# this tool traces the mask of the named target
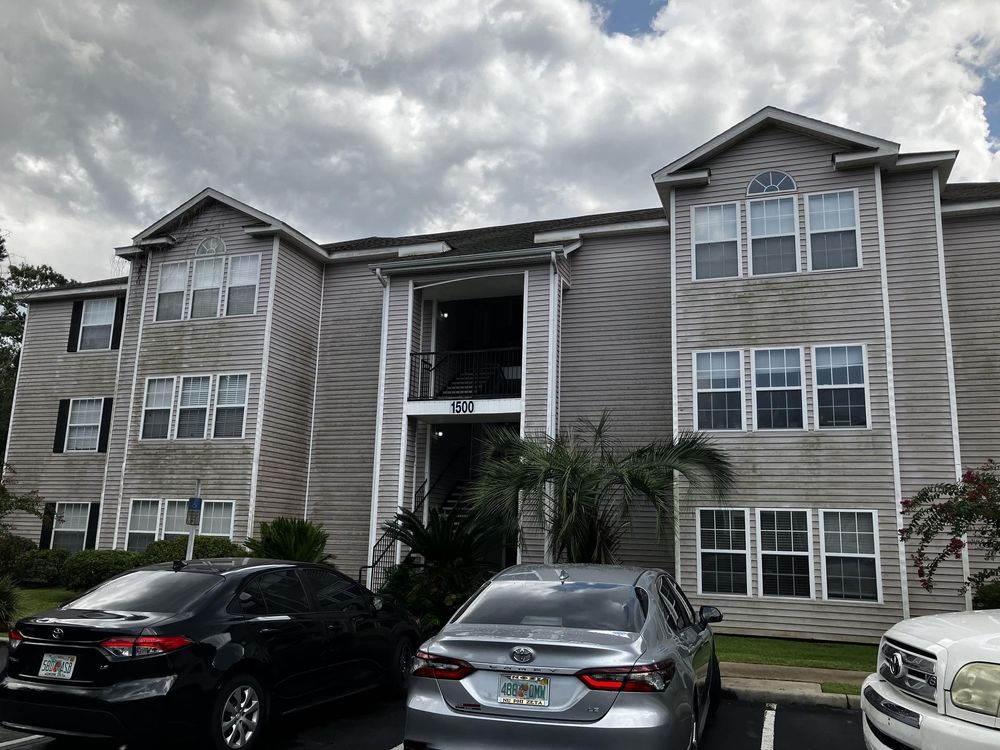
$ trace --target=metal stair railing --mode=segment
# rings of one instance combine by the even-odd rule
[[[522,348],[512,348],[411,353],[409,400],[454,399],[476,397],[519,397],[521,392],[522,366]]]

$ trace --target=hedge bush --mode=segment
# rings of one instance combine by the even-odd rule
[[[1000,582],[991,582],[980,585],[973,596],[973,605],[975,610],[994,609],[1000,609]]]
[[[38,548],[35,542],[23,537],[11,534],[0,533],[0,571],[4,571],[9,572],[14,570],[16,565],[25,554]]]
[[[11,576],[5,575],[0,577],[0,631],[5,632],[13,626],[16,620],[17,614],[20,610],[21,602],[21,594],[14,580]]]
[[[195,536],[193,557],[199,559],[234,557],[247,557],[247,551],[242,547],[231,542],[228,538],[215,536]],[[177,537],[151,543],[143,555],[143,564],[152,564],[186,559],[187,545],[187,538]]]
[[[58,549],[36,549],[25,553],[14,567],[14,578],[21,584],[25,586],[48,587],[58,586],[62,584],[65,566],[71,555],[69,551]]]
[[[75,554],[65,563],[62,583],[65,588],[75,591],[85,591],[112,577],[145,564],[143,554],[124,550],[106,550],[85,550]]]

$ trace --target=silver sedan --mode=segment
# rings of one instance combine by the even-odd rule
[[[671,576],[662,570],[592,565],[539,566],[523,565],[506,569],[486,584],[437,635],[423,644],[414,661],[408,696],[404,749],[421,750],[600,747],[609,750],[655,750],[694,748],[719,698],[720,676],[710,623],[721,621],[722,615],[715,607],[703,607],[697,614]]]

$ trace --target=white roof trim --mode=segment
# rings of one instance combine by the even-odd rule
[[[665,185],[671,187],[682,187],[701,186],[709,184],[711,174],[709,169],[694,170],[678,172],[674,174],[658,176],[654,175],[654,183],[658,185]]]
[[[383,249],[391,252],[395,252],[400,258],[404,257],[441,254],[452,250],[451,246],[446,242],[442,241],[398,246]]]
[[[128,283],[116,283],[107,285],[80,287],[67,289],[45,290],[36,290],[22,293],[15,295],[15,299],[22,302],[53,300],[69,298],[117,296],[117,292],[125,292],[128,288]]]
[[[941,212],[943,217],[952,217],[973,214],[1000,211],[1000,199],[987,199],[985,200],[976,200],[953,203],[943,203],[941,207]]]
[[[611,224],[564,229],[535,233],[533,240],[536,243],[568,242],[578,240],[583,237],[600,235],[668,228],[670,223],[665,219],[624,222]]]

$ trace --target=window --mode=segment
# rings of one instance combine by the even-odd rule
[[[172,409],[175,380],[172,376],[165,378],[152,378],[147,380],[141,434],[141,439],[166,439],[169,434],[169,428]]]
[[[190,527],[186,524],[187,506],[187,500],[166,500],[165,507],[162,539],[167,539],[179,537],[187,537],[189,533]]]
[[[56,503],[56,520],[52,531],[51,548],[75,552],[84,549],[90,514],[90,503]]]
[[[106,350],[111,348],[115,319],[117,302],[116,298],[88,299],[83,302],[78,351],[92,350]]]
[[[230,257],[226,315],[242,315],[251,314],[255,312],[260,259],[259,255],[245,255]]]
[[[825,588],[824,593],[827,599],[867,601],[880,601],[879,583],[880,577],[877,542],[877,514],[873,511],[838,511],[821,511],[821,533]]]
[[[801,349],[796,348],[783,349],[757,350],[753,351],[754,405],[755,429],[761,430],[780,429],[800,429],[804,427],[802,361]]]
[[[698,509],[698,533],[700,573],[699,578],[699,593],[748,595],[749,591],[748,511],[744,509]]]
[[[218,381],[213,436],[215,438],[242,438],[244,429],[245,413],[247,402],[247,375],[220,375]]]
[[[167,321],[180,320],[183,316],[188,273],[188,264],[185,260],[180,262],[164,263],[160,264],[157,299],[156,321]]]
[[[693,624],[693,620],[689,619],[687,612],[676,593],[670,585],[668,581],[664,576],[659,579],[658,592],[666,614],[671,626],[678,632],[688,627]]]
[[[794,272],[798,270],[798,239],[796,198],[792,197],[783,197],[763,200],[748,201],[748,211],[750,223],[750,275],[762,275]]]
[[[95,399],[71,399],[67,428],[65,451],[98,451],[104,402],[103,398]]]
[[[211,376],[182,377],[178,413],[176,435],[177,439],[204,439],[206,435],[207,419],[212,379]]]
[[[694,207],[694,271],[696,279],[707,279],[736,277],[741,276],[739,240],[739,208],[737,203],[719,205]]]
[[[799,510],[758,510],[760,590],[762,596],[795,597],[812,598],[811,534],[808,512]]]
[[[868,427],[866,375],[864,362],[865,358],[863,345],[816,347],[814,351],[817,422],[818,428]]]
[[[856,208],[857,195],[855,191],[839,192],[808,196],[808,206],[807,219],[811,270],[824,270],[859,267],[859,235]]]
[[[307,612],[310,608],[306,593],[296,573],[292,570],[281,570],[261,575],[256,581],[265,604],[269,615],[288,614]]]
[[[221,576],[197,574],[177,574],[168,570],[147,570],[141,569],[127,573],[112,583],[103,583],[95,589],[67,605],[70,609],[113,612],[147,612],[170,613],[182,612],[194,602],[213,589],[225,585],[225,579]]]
[[[769,170],[761,173],[754,178],[749,185],[747,191],[747,195],[753,195],[786,191],[792,191],[796,189],[796,185],[794,181],[790,176],[783,172],[775,170]]]
[[[160,500],[133,500],[131,503],[126,538],[126,548],[131,551],[144,551],[157,537],[157,529],[159,524]]]
[[[213,536],[232,537],[233,516],[233,502],[227,501],[203,501],[200,529],[199,534]]]
[[[723,351],[695,353],[696,416],[695,425],[697,430],[743,430],[742,356],[740,351]]]
[[[210,258],[195,261],[192,282],[192,298],[190,314],[191,319],[217,317],[219,314],[219,307],[223,270],[223,259]]]
[[[301,572],[317,604],[319,610],[325,612],[363,612],[369,609],[369,598],[366,591],[358,584],[336,573],[316,568],[304,568]]]

